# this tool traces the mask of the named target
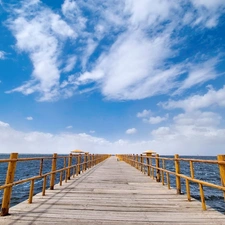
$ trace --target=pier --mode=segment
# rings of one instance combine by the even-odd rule
[[[55,184],[52,180],[53,176],[57,171],[54,165],[54,159],[52,166],[54,172],[49,174],[52,182],[50,188],[33,196],[32,191],[32,177],[30,195],[28,200],[10,208],[9,215],[0,217],[0,225],[27,224],[94,224],[121,225],[150,224],[154,225],[165,224],[193,225],[206,224],[225,224],[225,215],[211,208],[204,205],[204,199],[200,202],[187,195],[181,195],[179,188],[179,178],[185,178],[182,174],[176,177],[177,188],[173,189],[169,187],[169,172],[164,168],[159,166],[159,157],[155,155],[155,166],[152,162],[152,156],[144,155],[146,156],[131,155],[105,156],[91,157],[86,155],[83,162],[79,161],[80,165],[72,165],[72,160],[68,160],[68,165],[62,171],[58,170],[59,173],[67,171],[66,182]],[[176,171],[179,170],[179,160],[175,158]],[[221,166],[221,172],[224,166],[224,161],[217,161]],[[223,191],[225,190],[223,185],[216,187]],[[203,189],[200,188],[201,197],[204,197]],[[208,185],[206,181],[203,185],[201,181],[199,186]],[[194,171],[191,177],[187,180],[194,179]]]

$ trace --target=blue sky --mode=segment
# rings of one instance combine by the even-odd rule
[[[23,153],[67,153],[74,149],[81,149],[95,153],[141,153],[149,148],[161,154],[202,155],[224,154],[225,136],[224,108],[225,104],[225,54],[225,0],[179,0],[175,1],[165,0],[94,0],[63,0],[59,1],[39,0],[8,1],[0,0],[0,152],[5,153],[16,151]]]

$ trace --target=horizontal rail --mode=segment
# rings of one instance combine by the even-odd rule
[[[30,182],[30,189],[29,194],[28,203],[32,203],[32,199],[34,190],[35,180],[43,179],[43,183],[42,194],[44,197],[46,190],[46,180],[49,175],[50,177],[50,189],[54,190],[55,179],[55,175],[60,172],[60,185],[62,185],[62,174],[65,173],[65,182],[70,179],[71,175],[71,170],[73,170],[73,178],[75,175],[77,176],[81,173],[103,161],[111,155],[104,154],[91,154],[87,153],[83,154],[71,154],[67,156],[58,156],[55,152],[52,157],[45,157],[23,158],[18,158],[18,153],[11,153],[9,159],[1,159],[0,163],[8,163],[8,167],[7,171],[6,180],[4,185],[0,186],[0,190],[4,190],[4,192],[1,207],[1,216],[9,215],[9,209],[11,197],[12,190],[13,186],[14,186],[28,182]],[[24,162],[35,161],[33,160],[40,161],[39,171],[39,175],[34,176],[20,180],[14,181],[14,175],[16,170],[16,166],[18,162]],[[52,161],[51,171],[42,173],[44,164],[48,160]],[[57,161],[59,159],[64,159],[63,168],[56,169]],[[76,163],[72,164],[72,163],[74,158]]]
[[[159,182],[161,181],[163,185],[167,183],[169,190],[170,188],[170,175],[175,176],[176,180],[176,186],[177,194],[181,194],[181,179],[184,179],[186,184],[186,192],[188,201],[191,201],[190,181],[199,185],[199,189],[202,206],[202,210],[206,210],[206,206],[203,187],[205,186],[216,189],[222,191],[225,199],[225,156],[221,155],[217,156],[217,160],[191,159],[193,158],[180,158],[178,154],[175,155],[174,158],[164,157],[160,157],[157,153],[156,155],[148,154],[144,155],[140,154],[140,155],[136,154],[128,155],[117,155],[118,159],[126,162],[132,166],[136,168],[154,179],[156,178],[156,181]],[[195,178],[194,163],[203,163],[214,164],[218,165],[218,167],[221,180],[221,185],[216,184],[206,181]],[[190,176],[180,173],[180,162],[184,162],[189,163]],[[173,166],[174,171],[169,170],[166,166],[166,161],[174,161],[174,168]],[[165,181],[164,175],[166,175],[166,182]]]

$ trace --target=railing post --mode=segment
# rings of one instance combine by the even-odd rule
[[[139,166],[138,161],[138,154],[136,154],[136,168],[137,170]]]
[[[221,183],[224,188],[225,186],[225,164],[218,164],[220,172]],[[218,155],[217,158],[218,161],[222,161],[225,162],[225,155]],[[224,196],[224,200],[225,198],[225,191],[223,192]]]
[[[141,153],[140,156],[141,168],[140,167],[142,173],[143,171],[143,157]]]
[[[190,170],[191,178],[194,178],[194,168],[193,163],[194,162],[190,161]]]
[[[68,166],[69,168],[72,164],[72,154],[70,153],[68,160]],[[67,175],[68,180],[70,180],[70,176],[71,170],[72,169],[68,168]]]
[[[158,168],[156,171],[156,181],[159,182],[160,182],[160,171]],[[159,168],[160,167],[159,160],[159,154],[156,154],[156,167]]]
[[[57,153],[54,153],[53,156],[52,163],[52,167],[51,172],[54,172],[56,169]],[[55,175],[55,173],[53,173],[51,174],[50,185],[50,190],[54,190]]]
[[[78,163],[77,161],[78,168],[77,169],[79,175],[81,171],[81,164],[80,166],[81,160],[81,154],[79,154],[78,157]]]
[[[179,159],[179,155],[177,154],[176,153],[174,157],[175,159],[175,170],[176,174],[180,174],[180,163],[178,159]],[[180,177],[176,175],[176,184],[177,194],[181,194],[181,184]]]
[[[12,191],[12,186],[9,187],[4,189],[4,191],[1,209],[1,216],[5,216],[8,215],[10,204],[11,195]],[[14,181],[14,177],[16,169],[16,162],[18,161],[10,161],[8,164],[8,168],[6,178],[5,184],[9,184],[13,182]],[[11,153],[10,156],[10,160],[16,160],[18,157],[18,153]]]
[[[148,168],[147,169],[147,175],[150,176],[150,164],[149,155],[147,153],[147,158],[146,159],[148,167],[147,165]]]
[[[162,185],[164,185],[164,171],[162,170],[162,176],[161,174],[162,180]],[[163,158],[162,163],[162,169],[166,169],[165,168],[165,160]]]

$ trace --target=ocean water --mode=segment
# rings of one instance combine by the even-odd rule
[[[215,184],[220,185],[221,183],[218,165],[214,164],[194,163],[195,178]],[[39,175],[40,160],[34,160],[36,161],[21,162],[17,162],[17,166],[14,180],[16,181],[20,180],[34,176]],[[225,204],[223,195],[222,191],[204,186],[204,192],[207,205],[215,209],[220,212],[225,212]],[[13,187],[12,196],[10,205],[12,206],[17,204],[27,199],[29,195],[30,181]],[[0,185],[4,185],[7,169],[8,163],[0,163]],[[190,182],[191,196],[196,199],[200,201],[199,191],[198,184]],[[185,162],[181,161],[180,163],[181,173],[190,176],[189,162]],[[41,192],[42,188],[43,181],[44,180],[40,179],[35,181],[34,194]],[[43,174],[51,171],[51,159],[47,160],[44,160],[43,169]],[[184,157],[180,156],[180,158],[204,159],[209,160],[216,160],[216,157],[210,157],[204,156],[197,157],[192,156]],[[18,158],[43,157],[47,156],[51,157],[53,155],[30,155],[20,154]],[[174,161],[166,161],[165,165],[167,170],[174,171]],[[64,164],[64,159],[57,159],[57,169],[63,168]],[[171,175],[170,178],[171,187],[175,189],[176,185],[175,176]],[[184,179],[181,179],[182,193],[185,194],[185,190],[186,188]],[[10,156],[6,154],[0,154],[0,159],[6,159]],[[0,190],[0,205],[2,201],[3,190]],[[59,173],[57,173],[55,183],[59,183]],[[50,181],[50,177],[48,177],[47,182],[47,187],[49,187]],[[74,157],[72,163],[74,165],[77,163]],[[63,180],[65,177],[65,173],[63,173]],[[66,165],[69,163],[66,159]],[[163,156],[166,157],[173,157],[171,156]],[[153,159],[153,166],[155,163]],[[166,176],[164,180],[166,181]],[[72,170],[71,173],[72,176]]]

